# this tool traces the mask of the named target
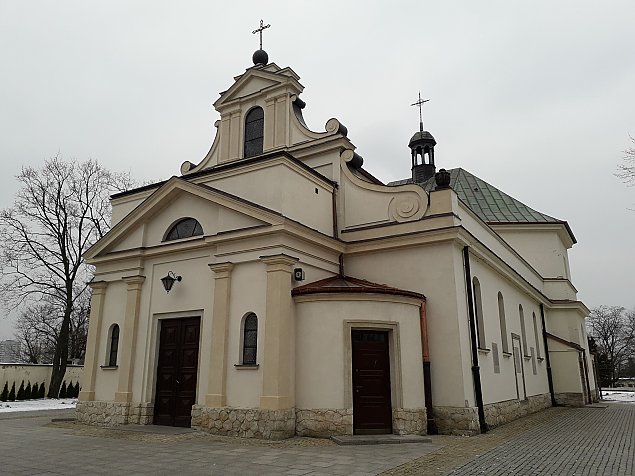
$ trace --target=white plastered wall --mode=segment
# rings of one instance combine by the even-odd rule
[[[473,406],[473,391],[470,369],[469,339],[464,294],[458,295],[456,291],[464,288],[460,250],[451,243],[438,244],[348,256],[345,259],[345,273],[350,276],[421,293],[427,297],[426,307],[431,365],[432,393],[433,406],[464,407],[466,399],[469,406]]]
[[[517,398],[516,387],[516,379],[513,356],[503,354],[503,348],[498,306],[498,292],[502,294],[504,303],[507,341],[510,351],[512,347],[511,333],[522,336],[520,320],[519,305],[522,305],[524,317],[527,348],[523,350],[523,363],[527,396],[549,393],[542,337],[542,327],[540,321],[540,303],[502,276],[480,259],[471,254],[470,261],[472,277],[479,278],[485,333],[484,337],[486,350],[478,350],[484,403],[488,404]],[[497,343],[500,373],[494,373],[494,359],[492,343]],[[535,312],[538,335],[536,340],[533,324],[533,313]],[[532,373],[535,358],[536,376]],[[534,355],[531,359],[531,348],[533,348]],[[541,359],[537,358],[540,352]]]
[[[119,344],[122,340],[122,330],[124,326],[126,299],[126,284],[122,281],[116,281],[110,282],[106,290],[101,328],[100,339],[96,350],[97,354],[97,362],[100,367],[97,370],[95,385],[95,396],[96,400],[105,400],[109,401],[114,400],[114,395],[117,390],[118,382],[118,369],[104,369],[100,366],[107,366],[107,353],[109,334],[109,330],[113,324],[118,324],[120,329]]]
[[[332,235],[333,231],[332,212],[332,188],[321,180],[310,176],[307,172],[300,172],[282,160],[275,165],[266,167],[255,167],[249,170],[241,170],[240,173],[211,176],[205,184],[268,208],[325,234]]]
[[[266,323],[266,272],[265,265],[259,261],[251,261],[235,265],[231,277],[231,288],[229,314],[227,369],[227,405],[240,408],[253,408],[258,407],[262,390],[262,360],[264,340],[264,331]],[[240,363],[241,341],[241,325],[243,317],[250,312],[256,313],[258,320],[258,334],[257,355],[256,362],[261,365],[255,369],[244,369],[234,366]]]
[[[550,339],[549,341],[551,365],[554,378],[554,391],[556,394],[561,393],[583,393],[582,381],[579,369],[579,352],[565,345]],[[592,384],[591,388],[595,388]]]
[[[567,252],[567,248],[563,243],[556,230],[536,230],[524,229],[520,230],[498,226],[496,229],[498,234],[500,235],[539,272],[543,277],[564,278],[570,279],[570,273]]]
[[[419,409],[425,406],[424,396],[420,329],[419,322],[419,307],[417,303],[405,303],[389,296],[347,296],[341,300],[319,300],[311,302],[301,301],[296,304],[296,407],[302,409],[337,409],[352,408],[352,393],[350,339],[350,328],[370,328],[390,331],[390,345],[392,404],[393,408]]]

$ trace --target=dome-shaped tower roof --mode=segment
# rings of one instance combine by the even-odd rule
[[[411,148],[415,147],[418,145],[431,144],[432,146],[436,145],[436,141],[430,132],[426,131],[417,131],[412,137],[409,142],[408,146]]]

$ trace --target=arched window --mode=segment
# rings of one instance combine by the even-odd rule
[[[485,330],[482,306],[481,292],[480,283],[478,279],[474,276],[473,280],[474,302],[475,306],[475,310],[477,329],[477,337],[478,347],[484,349],[486,348],[485,334]]]
[[[242,362],[243,365],[256,365],[257,349],[258,319],[255,313],[250,313],[245,316],[243,323],[243,333]]]
[[[541,353],[539,337],[537,318],[535,313],[536,312],[532,313],[533,323],[534,332],[536,349],[536,353],[538,358],[541,358]]]
[[[184,218],[175,223],[170,229],[166,235],[165,241],[168,241],[186,238],[201,235],[203,234],[203,230],[199,222],[192,218]]]
[[[245,119],[244,140],[244,158],[254,157],[263,153],[264,123],[264,110],[260,107],[253,107],[247,114]]]
[[[498,292],[498,307],[500,327],[501,339],[502,349],[504,353],[509,353],[509,348],[507,336],[506,321],[504,305],[504,300],[501,292]]]
[[[107,362],[107,366],[117,366],[118,340],[119,342],[119,328],[118,324],[113,324],[110,329],[108,345]]]
[[[523,351],[523,355],[525,356],[529,356],[527,345],[526,329],[525,324],[524,313],[522,305],[519,304],[519,314],[521,331],[521,335]]]

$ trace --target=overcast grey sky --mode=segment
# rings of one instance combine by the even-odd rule
[[[130,170],[138,180],[161,179],[178,174],[182,161],[200,162],[211,145],[217,115],[210,104],[248,67],[259,40],[252,33],[261,18],[272,27],[264,32],[264,47],[275,64],[291,67],[302,77],[305,121],[316,131],[332,116],[344,122],[369,171],[385,182],[410,176],[408,140],[418,128],[418,110],[410,106],[420,89],[425,98],[424,123],[438,141],[435,156],[438,167],[463,167],[537,210],[568,221],[579,241],[569,253],[573,278],[581,299],[591,308],[600,304],[634,306],[635,212],[635,189],[626,187],[613,175],[631,136],[635,134],[635,1],[437,1],[349,2],[341,0],[299,1],[47,1],[0,0],[0,155],[3,171],[0,177],[0,209],[11,205],[17,184],[14,177],[23,165],[38,166],[59,151],[64,158],[96,159],[112,170]],[[0,319],[0,340],[13,334],[9,319]]]

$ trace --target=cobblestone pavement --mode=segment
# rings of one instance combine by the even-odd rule
[[[299,438],[277,442],[214,437],[194,431],[174,432],[155,427],[159,433],[90,427],[72,423],[51,423],[51,414],[44,417],[32,413],[0,418],[0,475],[99,475],[103,474],[126,475],[277,475],[350,475],[359,476],[374,475],[436,450],[439,446],[428,443],[361,446],[338,446],[327,440]],[[56,416],[72,416],[72,412]]]
[[[70,474],[111,474],[252,475],[396,475],[635,475],[635,404],[611,404],[604,408],[552,408],[495,429],[486,434],[472,437],[434,436],[432,444],[375,445],[371,446],[338,446],[324,439],[299,438],[277,442],[211,436],[200,432],[162,427],[117,429],[92,427],[72,422],[50,423],[52,417],[72,417],[72,411],[0,414],[0,474]]]
[[[603,408],[589,406],[582,408],[552,408],[515,421],[494,429],[486,434],[468,438],[447,437],[441,436],[432,438],[435,444],[444,445],[441,449],[396,468],[386,471],[386,475],[568,475],[635,475],[635,404],[608,404]]]

